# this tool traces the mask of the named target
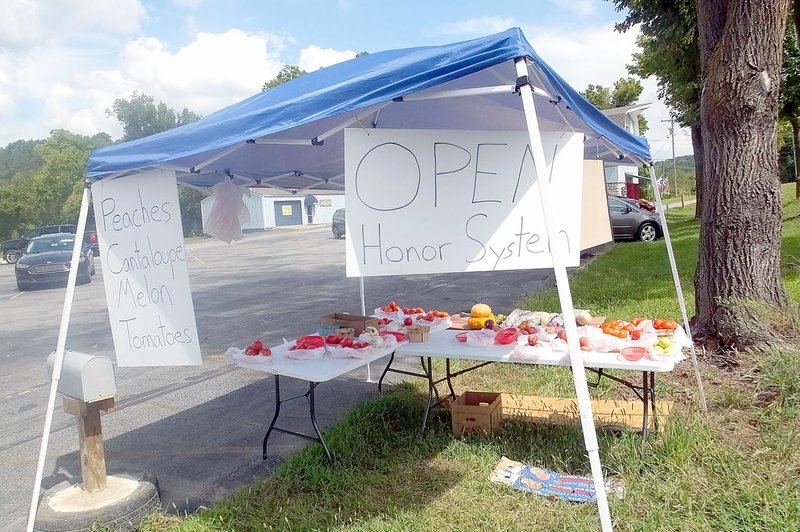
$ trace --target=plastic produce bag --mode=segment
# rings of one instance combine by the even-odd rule
[[[243,198],[244,194],[250,194],[245,189],[236,185],[230,180],[225,180],[213,186],[212,191],[213,205],[204,228],[206,233],[229,244],[233,240],[240,240],[243,236],[241,225],[250,221],[249,212]]]

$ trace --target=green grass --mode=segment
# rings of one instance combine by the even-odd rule
[[[496,436],[460,439],[450,436],[446,411],[435,411],[427,437],[419,437],[423,387],[413,381],[358,407],[325,433],[338,462],[329,466],[319,445],[310,445],[280,466],[273,474],[212,507],[182,518],[168,515],[154,515],[142,526],[145,531],[295,530],[390,531],[467,530],[598,530],[596,506],[553,502],[489,482],[487,478],[501,456],[567,473],[589,474],[580,427],[507,422]],[[658,378],[660,396],[674,399],[676,407],[666,426],[643,442],[637,434],[598,433],[605,472],[625,484],[625,497],[609,501],[617,531],[800,530],[800,350],[790,347],[742,355],[742,367],[726,372],[703,364],[710,407],[708,415],[695,412],[690,363],[683,363],[684,371]],[[637,315],[680,318],[664,245],[633,243],[619,244],[570,277],[575,305],[612,318],[626,318]],[[571,374],[563,369],[531,366],[493,365],[458,378],[458,391],[466,389],[500,390],[525,394],[574,396]],[[698,227],[691,208],[670,210],[670,227],[687,305],[693,303],[692,278],[696,262]],[[800,299],[800,202],[794,201],[793,187],[784,198],[783,264],[787,289],[795,300]],[[526,298],[525,308],[555,311],[560,307],[554,289]],[[596,397],[629,397],[618,386],[605,382],[591,393]]]

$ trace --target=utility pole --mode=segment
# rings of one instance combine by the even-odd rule
[[[675,146],[674,123],[674,118],[672,115],[669,120],[661,120],[661,122],[670,122],[670,132],[672,148],[673,174],[674,190],[674,194],[677,198],[678,194],[677,175],[676,169]]]

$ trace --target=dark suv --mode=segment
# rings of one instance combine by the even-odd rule
[[[33,229],[18,238],[4,241],[0,245],[0,253],[6,262],[15,264],[31,240],[36,237],[49,234],[64,233],[68,233],[75,234],[77,227],[75,224],[59,224],[53,225],[41,226]],[[96,231],[85,231],[84,238],[85,242],[90,246],[95,256],[99,256],[99,245]]]
[[[346,209],[342,208],[335,211],[332,218],[332,231],[334,238],[340,238],[345,235],[345,210]]]

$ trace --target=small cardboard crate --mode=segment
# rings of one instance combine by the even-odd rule
[[[492,433],[499,428],[502,418],[502,397],[501,393],[489,392],[467,391],[459,396],[451,405],[452,433],[456,436],[461,436],[466,433],[477,432]]]
[[[341,328],[352,328],[355,336],[361,334],[366,328],[371,326],[377,328],[378,324],[377,318],[343,313],[334,313],[322,316],[320,323],[322,326],[329,325],[336,325]]]
[[[411,325],[406,328],[406,332],[409,342],[423,342],[428,340],[430,333],[430,327],[426,326],[418,325]]]

